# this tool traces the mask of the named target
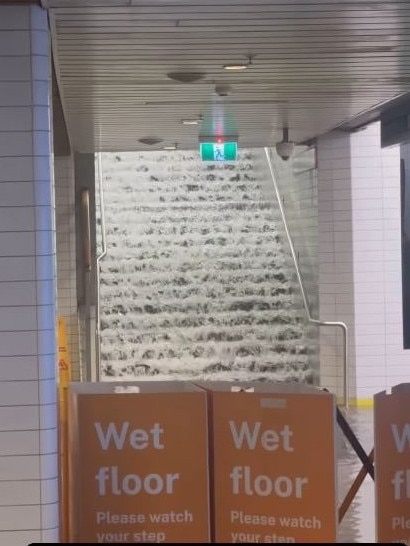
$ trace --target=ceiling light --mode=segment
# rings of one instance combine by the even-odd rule
[[[167,74],[167,77],[175,81],[177,81],[181,83],[192,83],[200,80],[204,78],[205,74],[204,73],[196,72],[172,72]]]
[[[196,119],[182,119],[181,122],[184,125],[198,125],[201,123],[202,119],[198,118]]]
[[[222,67],[226,70],[235,71],[239,71],[247,69],[249,65],[248,63],[240,63],[236,64],[227,64]]]
[[[173,145],[168,145],[163,147],[163,150],[166,151],[173,151],[177,149],[177,144]]]
[[[139,142],[143,144],[150,145],[150,146],[158,144],[162,142],[163,140],[163,139],[155,137],[145,137],[140,139],[139,138]]]
[[[253,55],[249,54],[247,58],[247,62],[233,63],[231,63],[223,65],[223,68],[226,70],[235,71],[239,71],[247,69],[252,63]]]

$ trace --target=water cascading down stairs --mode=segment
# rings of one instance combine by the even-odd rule
[[[277,203],[264,191],[255,166],[256,151],[243,150],[236,164],[202,164],[196,151],[106,154],[102,156],[108,253],[101,265],[101,299],[102,377],[128,379],[144,376],[154,379],[189,379],[311,382],[313,377],[302,309],[296,304],[298,288],[287,258],[280,230]]]

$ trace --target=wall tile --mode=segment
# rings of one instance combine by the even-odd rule
[[[35,221],[36,229],[41,231],[45,230],[46,231],[54,231],[53,221],[51,216],[49,212],[49,206],[39,206],[34,208],[35,216]]]
[[[40,455],[33,455],[31,456],[8,456],[0,457],[0,481],[23,480],[38,480],[40,477]]]
[[[55,453],[58,449],[58,435],[57,428],[52,429],[44,429],[40,431],[40,454],[43,455]],[[55,407],[54,410],[55,413]]]
[[[55,252],[55,232],[51,230],[44,230],[35,232],[35,238],[36,252],[37,256],[42,256],[53,255]]]
[[[50,154],[50,133],[48,128],[44,130],[37,130],[32,132],[33,138],[33,152],[34,156],[46,156]]]
[[[48,181],[50,180],[50,168],[51,168],[49,156],[41,156],[37,155],[33,157],[34,171],[34,179],[37,181],[47,181],[48,187],[51,188],[51,186]],[[44,203],[37,203],[40,204],[46,204]]]
[[[49,182],[45,179],[41,179],[40,181],[36,181],[34,185],[34,190],[35,206],[46,206],[48,207],[53,206],[53,193],[52,188]]]
[[[0,407],[0,431],[34,430],[38,430],[40,425],[39,418],[40,418],[38,406],[15,406],[13,407]]]
[[[40,455],[40,467],[41,475],[42,479],[53,479],[57,478],[59,474],[58,469],[57,457],[51,455]]]
[[[38,330],[53,330],[55,325],[56,316],[55,307],[54,303],[50,305],[37,305],[37,318]]]
[[[37,256],[35,260],[36,266],[36,272],[38,280],[51,280],[55,279],[55,256],[51,255],[45,256]]]
[[[34,229],[34,208],[21,206],[22,207],[3,207],[0,211],[0,233],[3,232],[29,231]]]
[[[48,16],[47,11],[39,6],[35,5],[30,5],[30,26],[31,30],[43,30],[43,31],[48,29]]]
[[[33,331],[37,329],[36,308],[35,306],[21,306],[17,307],[0,307],[0,332],[16,332]]]
[[[34,232],[13,232],[0,232],[0,246],[2,257],[11,256],[33,256],[35,253],[35,236]]]
[[[18,530],[31,530],[39,528],[40,514],[40,506],[29,506],[12,506],[8,507],[4,506],[0,506],[0,531],[10,531],[11,529]]]
[[[29,257],[17,257],[13,258],[7,257],[0,257],[0,282],[5,281],[25,281],[34,280],[35,276],[35,258]],[[0,349],[0,355],[1,353],[1,347]]]
[[[369,373],[363,377],[359,384],[365,383],[365,386],[370,389],[370,391],[373,395],[378,392],[379,392],[385,388],[386,380],[386,376],[384,373],[379,375],[373,375],[374,371],[373,370],[370,372],[371,368],[369,368]]]
[[[0,332],[0,356],[12,356],[16,355],[23,356],[37,354],[37,340],[35,332],[23,332],[25,333],[17,332]]]
[[[30,86],[31,73],[30,58],[23,56],[19,57],[15,56],[0,56],[0,82],[5,82],[4,84],[0,83],[0,106],[31,106],[31,84]],[[13,100],[11,88],[15,87],[16,94]],[[17,87],[15,82],[20,82],[21,88]]]
[[[50,131],[50,119],[49,108],[45,106],[33,106],[32,110],[33,114],[33,131]]]
[[[361,359],[364,358],[369,360],[369,362],[374,358],[376,358],[380,356],[384,357],[386,350],[385,346],[381,348],[380,345],[360,345],[355,347],[356,356]]]
[[[31,106],[32,101],[31,94],[31,83],[28,81],[21,81],[17,82],[13,81],[0,81],[0,107],[4,107],[15,106],[19,107],[22,106]]]
[[[37,332],[38,348],[38,355],[47,355],[53,352],[55,353],[57,349],[57,342],[55,328],[48,330],[40,330]]]
[[[37,455],[40,451],[40,435],[38,431],[0,431],[0,457],[4,456],[27,455]]]
[[[30,282],[0,282],[0,320],[3,312],[2,308],[10,306],[31,306],[36,304],[36,289],[34,283]]]
[[[0,212],[3,207],[14,207],[23,206],[21,207],[32,206],[34,203],[34,190],[32,182],[0,182]]]
[[[2,128],[0,128],[0,147],[3,157],[12,156],[28,156],[32,154],[33,148],[32,136],[31,132],[1,132]],[[2,72],[1,64],[2,62],[2,57],[0,57],[0,79]]]
[[[37,356],[0,356],[0,381],[18,381],[25,380],[29,381],[34,379],[38,379],[38,373]]]
[[[7,546],[20,546],[33,543],[40,543],[42,538],[41,531],[32,530],[30,531],[0,531],[0,544],[7,544]]]
[[[39,388],[40,404],[52,404],[56,403],[57,399],[57,390],[54,378],[49,380],[41,380],[39,383]]]
[[[26,406],[37,405],[39,402],[39,389],[37,381],[33,380],[34,381],[2,381],[0,384],[0,406]]]
[[[34,53],[31,58],[32,68],[32,75],[34,81],[39,80],[47,82],[50,78],[50,73],[49,56],[47,55],[48,49],[48,33],[40,31],[36,33],[32,33],[32,47],[41,53],[39,54]],[[40,36],[43,36],[43,40],[41,40]],[[46,48],[43,54],[44,47]],[[47,114],[48,117],[48,111]]]
[[[57,348],[52,353],[44,355],[39,356],[39,378],[42,380],[54,379],[56,376],[57,367],[56,352]]]
[[[59,523],[59,507],[58,503],[53,503],[51,504],[43,504],[41,507],[41,517],[42,525],[43,529],[50,529],[56,527]]]
[[[8,30],[2,30],[0,34],[0,51],[11,52],[13,53],[13,56],[28,56],[30,52],[30,36],[28,32],[23,30]]]
[[[50,46],[49,33],[45,30],[31,30],[31,52],[35,59],[37,59],[37,56],[42,56],[46,59],[48,59],[49,48]],[[33,70],[35,79],[48,79],[48,72],[43,66],[40,70],[34,65],[37,63],[34,63]]]
[[[0,506],[34,505],[36,504],[40,504],[41,500],[40,491],[40,480],[24,481],[17,481],[2,481],[0,489]],[[2,535],[0,533],[0,541]]]
[[[45,404],[43,403],[39,408],[40,429],[57,429],[57,423],[56,408],[55,403]]]
[[[52,478],[54,479],[42,480],[41,485],[41,499],[44,504],[57,503],[59,496],[59,482],[58,478]]]
[[[0,157],[0,182],[17,182],[32,181],[33,177],[33,163],[31,157]]]
[[[387,370],[390,377],[391,376],[393,380],[391,384],[393,386],[402,382],[403,382],[403,376],[408,375],[408,369],[410,364],[410,360],[406,363],[399,365],[395,365],[395,360],[389,356],[387,358],[388,362],[388,366]]]
[[[41,531],[42,542],[47,543],[58,543],[59,539],[59,528],[57,527],[54,529],[46,529]]]
[[[32,127],[31,107],[0,107],[0,127],[2,132],[12,132],[31,131]],[[1,48],[1,32],[0,34],[0,50]]]

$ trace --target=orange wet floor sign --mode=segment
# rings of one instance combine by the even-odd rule
[[[209,520],[208,448],[206,394],[192,385],[191,391],[168,392],[174,383],[164,384],[164,392],[161,392],[161,381],[151,388],[149,382],[142,383],[140,393],[123,393],[121,384],[72,384],[70,396],[70,439],[72,488],[70,494],[70,539],[74,542],[98,543],[107,542],[123,543],[154,542],[209,542]],[[144,392],[150,388],[158,392]]]
[[[229,392],[229,385],[217,384],[208,387],[212,406],[213,462],[214,534],[216,542],[334,542],[336,538],[336,489],[334,432],[335,426],[335,400],[333,396],[316,390],[307,394],[292,393],[277,387],[277,392],[272,392],[269,386],[253,384],[254,392]]]
[[[384,392],[375,395],[375,469],[377,541],[382,542],[399,542],[410,546],[410,383],[393,388],[390,396]]]

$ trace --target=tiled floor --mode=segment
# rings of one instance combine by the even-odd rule
[[[339,542],[349,543],[358,542],[375,542],[375,520],[374,487],[373,480],[367,475],[356,497],[345,516],[339,528]],[[339,440],[338,466],[339,482],[339,498],[340,504],[357,475],[362,465],[360,461],[348,442],[341,433]],[[369,453],[373,446],[373,409],[349,409],[345,415],[348,421],[366,452]]]

